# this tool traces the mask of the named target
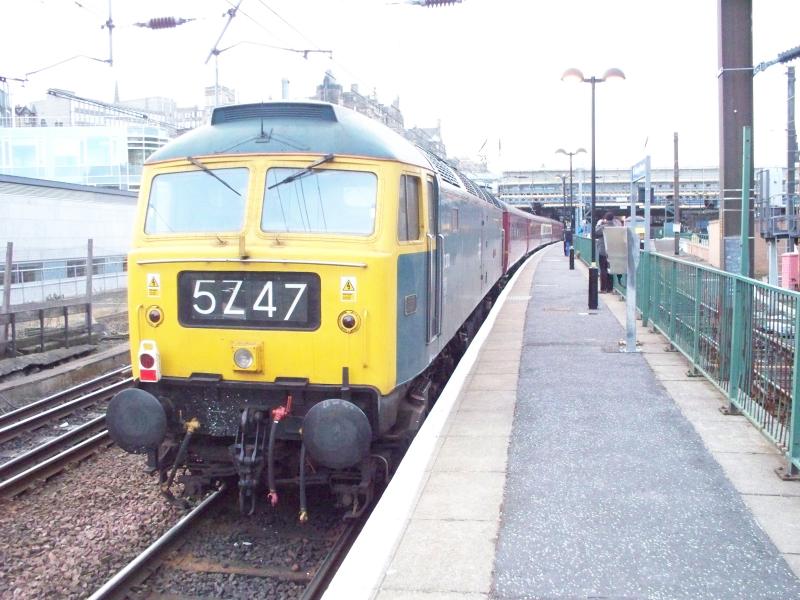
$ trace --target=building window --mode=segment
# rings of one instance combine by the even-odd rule
[[[70,278],[78,277],[82,277],[86,275],[86,259],[73,259],[67,261],[67,277]]]
[[[31,262],[18,265],[19,274],[16,282],[22,281],[24,283],[39,281],[43,279],[43,263],[39,262]]]

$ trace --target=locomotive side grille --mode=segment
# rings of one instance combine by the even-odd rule
[[[436,155],[422,148],[418,147],[426,156],[433,167],[445,181],[457,187],[463,187],[463,185],[459,183],[459,180],[456,174],[451,167]]]
[[[474,195],[482,198],[485,200],[478,191],[477,187],[473,183],[473,182],[466,177],[461,173],[457,171],[456,173],[459,177],[468,191]]]
[[[478,187],[479,192],[482,198],[491,204],[499,208],[503,208],[503,205],[501,203],[493,194],[482,187]]]
[[[259,104],[250,104],[221,107],[214,109],[211,121],[212,125],[239,120],[266,118],[281,118],[286,119],[305,118],[325,121],[336,122],[337,120],[333,107],[329,105],[305,103],[275,103]]]

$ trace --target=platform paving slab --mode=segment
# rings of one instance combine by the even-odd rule
[[[517,393],[518,400],[509,450],[508,473],[490,597],[500,599],[617,597],[638,598],[800,598],[800,583],[750,510],[708,448],[721,448],[737,433],[745,439],[737,447],[763,452],[762,436],[739,418],[728,425],[710,421],[695,429],[658,380],[644,354],[612,351],[625,332],[611,311],[624,310],[624,304],[606,296],[598,313],[586,315],[585,271],[568,271],[566,260],[542,260],[533,280],[554,286],[536,285],[528,308]],[[661,373],[689,386],[694,383],[671,372],[685,368],[670,359]],[[645,344],[655,353],[667,344],[651,339]],[[705,429],[712,441],[707,448],[697,430]],[[769,502],[755,502],[762,512],[770,512]],[[559,254],[551,248],[546,257]]]
[[[503,471],[509,440],[509,436],[458,436],[448,435],[441,447],[436,463],[436,469],[444,471],[466,471],[470,472]]]
[[[744,499],[760,524],[773,540],[780,551],[789,554],[800,554],[800,497],[756,495],[745,495]]]
[[[513,407],[499,408],[493,405],[490,411],[485,409],[487,402],[484,402],[484,410],[458,410],[448,431],[451,436],[500,436],[507,437],[511,435],[514,413]]]
[[[796,482],[783,480],[776,475],[775,470],[780,467],[785,466],[786,462],[784,458],[773,452],[765,453],[718,452],[713,455],[725,472],[728,478],[742,495],[770,496],[785,496],[800,497],[800,485]]]
[[[425,489],[416,509],[415,519],[428,519],[494,521],[499,512],[503,497],[503,489],[505,482],[505,474],[500,472],[479,472],[475,473],[459,471],[453,472],[439,471],[431,474]]]
[[[504,390],[492,392],[490,396],[484,391],[466,391],[462,396],[460,400],[459,411],[480,411],[485,412],[487,409],[487,401],[490,397],[493,410],[504,410],[509,409],[514,410],[516,405],[516,390]]]
[[[472,391],[485,391],[487,401],[491,401],[491,397],[494,392],[501,391],[513,391],[517,389],[518,369],[513,373],[496,373],[492,374],[486,373],[476,372],[472,379],[469,389]]]

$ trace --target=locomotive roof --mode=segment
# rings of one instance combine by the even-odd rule
[[[508,203],[501,201],[500,203],[504,209],[508,212],[533,221],[542,222],[548,222],[554,224],[560,224],[560,222],[554,219],[533,214],[522,210]]]
[[[306,101],[302,102],[274,102],[226,106],[214,109],[211,124],[191,131],[170,142],[149,157],[147,163],[197,156],[225,154],[279,153],[311,153],[351,155],[393,160],[430,168],[429,162],[419,149],[389,128],[350,109],[327,103]]]

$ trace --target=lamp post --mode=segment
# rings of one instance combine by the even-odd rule
[[[570,231],[574,233],[575,231],[575,217],[573,213],[574,208],[573,207],[574,198],[573,187],[573,156],[580,153],[586,153],[585,148],[579,148],[573,152],[569,152],[563,149],[558,149],[556,153],[567,155],[569,158],[569,169],[570,191],[570,206],[571,222]]]
[[[620,69],[614,68],[608,69],[601,78],[593,76],[586,78],[581,71],[575,68],[569,68],[561,77],[562,81],[584,82],[591,84],[591,208],[591,262],[589,271],[588,296],[588,309],[598,309],[598,270],[596,260],[596,224],[595,207],[596,197],[595,134],[595,84],[614,79],[625,79],[625,75]]]
[[[567,175],[563,174],[559,174],[555,176],[560,179],[562,183],[562,234],[564,254],[570,257],[570,270],[574,270],[574,256],[572,247],[573,241],[573,237],[571,231],[567,229],[566,222],[566,183]]]
[[[570,270],[574,270],[574,240],[576,216],[574,206],[573,173],[573,156],[580,153],[586,153],[585,148],[579,148],[573,152],[569,152],[561,148],[555,152],[569,156],[570,201],[570,233],[569,266]]]
[[[560,179],[562,183],[562,211],[561,215],[562,219],[562,223],[566,217],[566,183],[567,175],[563,174],[557,174],[556,178]]]

